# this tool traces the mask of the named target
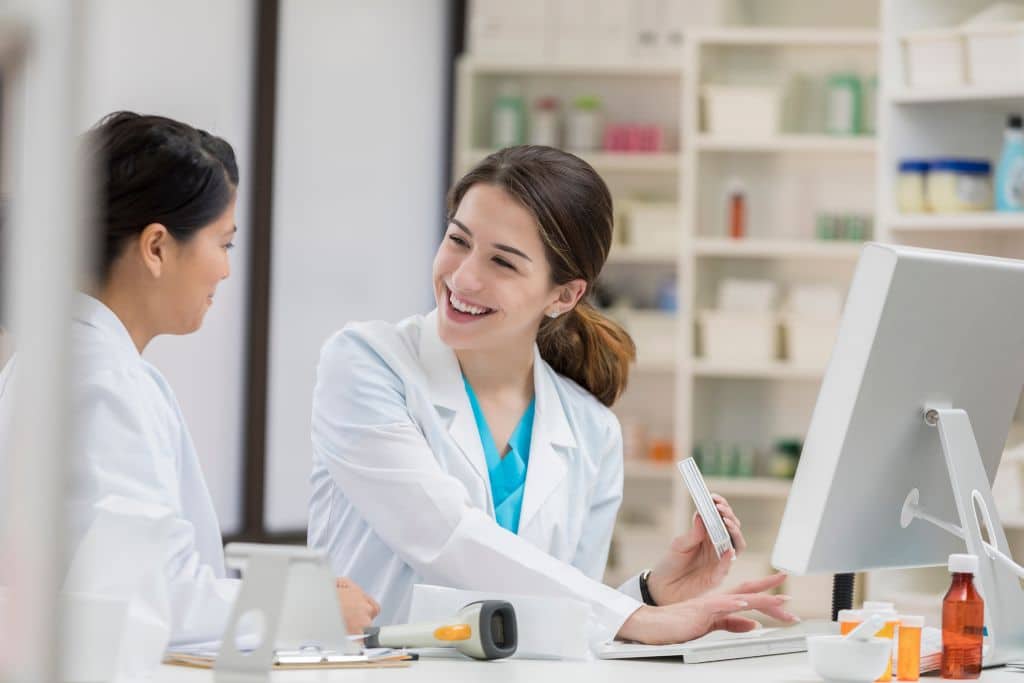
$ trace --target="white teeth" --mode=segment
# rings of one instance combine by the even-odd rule
[[[473,306],[458,299],[454,294],[450,292],[450,301],[453,307],[458,311],[475,315],[480,315],[486,312],[489,312],[489,309]]]

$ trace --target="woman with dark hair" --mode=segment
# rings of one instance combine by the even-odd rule
[[[727,574],[734,553],[718,558],[699,517],[688,533],[674,540],[661,563],[627,582],[618,591],[601,583],[622,490],[623,469],[621,429],[610,407],[624,390],[635,346],[627,334],[585,300],[605,263],[612,240],[612,201],[605,183],[587,163],[572,155],[548,147],[522,146],[495,152],[455,184],[448,196],[448,228],[432,266],[436,311],[392,324],[377,322],[350,324],[327,341],[322,351],[314,397],[312,431],[314,461],[309,543],[328,551],[334,571],[348,574],[382,599],[382,623],[404,620],[414,583],[431,583],[467,589],[577,598],[593,607],[597,638],[620,637],[647,643],[684,642],[714,629],[749,630],[757,623],[733,613],[751,608],[785,621],[795,620],[782,606],[787,597],[763,593],[782,584],[782,574],[745,584],[732,592],[711,594]],[[738,520],[725,499],[715,498],[738,552],[746,547]]]
[[[86,152],[96,177],[98,242],[95,281],[88,294],[79,294],[71,329],[72,364],[71,393],[76,435],[68,505],[72,548],[80,542],[106,501],[117,500],[119,508],[170,514],[170,539],[163,562],[171,612],[171,646],[220,640],[239,587],[238,579],[226,578],[220,527],[187,426],[170,387],[160,372],[140,355],[154,337],[164,334],[188,334],[198,330],[214,299],[218,284],[230,274],[228,254],[235,234],[235,207],[239,173],[231,145],[216,136],[167,118],[118,111],[105,118],[85,135]],[[358,632],[372,621],[379,607],[347,580],[339,580],[337,589],[349,627]],[[0,401],[13,400],[9,390]]]

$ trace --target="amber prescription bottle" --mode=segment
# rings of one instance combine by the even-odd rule
[[[975,679],[980,677],[982,660],[984,617],[984,601],[975,588],[973,578],[978,569],[978,559],[976,555],[954,554],[949,557],[949,570],[953,576],[952,583],[943,601],[942,618],[942,643],[941,674],[943,678],[958,679]]]

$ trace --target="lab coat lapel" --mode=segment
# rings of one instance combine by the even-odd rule
[[[534,371],[535,413],[527,472],[519,526],[520,531],[526,530],[531,521],[569,472],[567,459],[577,444],[555,385],[554,373],[541,357],[535,347]]]
[[[440,338],[437,331],[437,309],[424,318],[420,339],[420,356],[425,372],[431,399],[442,418],[449,420],[448,427],[449,432],[463,454],[484,482],[488,497],[489,508],[494,509],[490,493],[489,475],[479,433],[465,388],[460,367],[453,351]]]

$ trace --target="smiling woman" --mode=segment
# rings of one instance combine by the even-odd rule
[[[708,595],[726,577],[733,555],[718,558],[701,523],[673,542],[661,564],[614,589],[601,583],[615,519],[622,496],[622,440],[618,422],[610,408],[624,387],[635,347],[626,333],[591,307],[584,298],[601,271],[612,241],[612,202],[606,185],[587,162],[549,147],[522,146],[494,153],[453,186],[449,196],[449,223],[432,265],[436,311],[396,323],[351,323],[327,341],[322,350],[314,398],[312,428],[314,460],[309,542],[327,551],[334,570],[354,577],[382,603],[381,622],[401,622],[408,612],[413,584],[429,583],[474,590],[575,598],[592,606],[596,637],[622,637],[649,643],[686,641],[717,627],[748,631],[757,623],[731,613],[754,608],[785,620],[784,597],[761,593],[779,585],[784,577],[774,576],[741,587],[740,592]],[[739,551],[745,548],[738,521],[724,498],[715,500]]]

